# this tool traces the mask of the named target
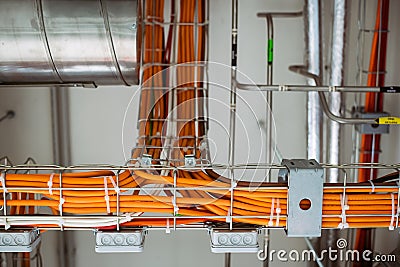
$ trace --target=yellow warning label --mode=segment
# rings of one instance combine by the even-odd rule
[[[381,117],[376,120],[376,122],[379,124],[400,124],[400,118],[396,117]]]

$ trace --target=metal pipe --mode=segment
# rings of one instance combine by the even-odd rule
[[[257,16],[260,17],[267,17],[269,16],[273,18],[288,18],[299,17],[303,15],[303,11],[299,11],[295,12],[261,12],[257,13]]]
[[[307,84],[314,85],[322,84],[322,58],[321,53],[322,48],[320,20],[320,0],[305,0],[304,13],[305,47],[306,55],[305,53],[306,68],[307,72],[315,75],[315,78],[307,79]],[[306,106],[307,114],[307,159],[314,159],[320,162],[323,160],[321,156],[323,131],[322,124],[322,114],[319,103],[317,92],[307,92],[307,102]],[[316,249],[319,250],[319,239],[316,238],[311,241]]]
[[[237,48],[238,14],[238,0],[232,0],[232,17],[231,40],[231,79],[230,102],[230,119],[229,134],[230,138],[229,147],[229,165],[232,166],[234,165],[234,157],[235,135],[236,113],[236,98],[237,90],[236,86],[237,68]]]
[[[324,92],[318,90],[317,94],[319,97],[320,103],[321,101],[322,108],[326,116],[330,119],[341,124],[376,124],[377,122],[373,119],[369,119],[349,118],[341,117],[334,114],[330,111]],[[321,83],[321,79],[316,75],[311,73],[306,70],[306,67],[302,66],[291,66],[288,68],[292,71],[300,74],[314,80],[318,87]]]
[[[0,0],[0,38],[2,42],[0,49],[0,84],[26,84],[51,83],[55,84],[72,83],[94,83],[98,85],[133,85],[138,83],[138,62],[136,52],[136,16],[137,0],[80,0],[74,1],[62,0],[58,1],[46,0],[23,0],[19,1],[7,0]]]
[[[334,6],[333,25],[331,45],[331,62],[330,85],[337,86],[343,85],[344,60],[345,38],[346,6],[346,0],[334,0]],[[329,120],[327,125],[328,129],[327,140],[328,145],[327,154],[327,163],[332,164],[339,164],[340,158],[340,141],[341,127],[339,123],[333,120]],[[342,93],[338,92],[329,94],[330,100],[330,110],[337,116],[341,116]],[[325,234],[326,238],[325,244],[327,248],[331,247],[331,248],[335,247],[338,236],[338,232],[334,230],[328,230]],[[329,169],[327,173],[326,182],[333,183],[339,183],[339,169]],[[325,266],[337,266],[337,263],[326,261]]]
[[[272,127],[272,123],[273,117],[272,118],[273,102],[273,98],[272,91],[268,91],[266,94],[266,99],[267,103],[266,110],[266,150],[265,163],[272,163],[273,157]],[[268,46],[266,81],[268,85],[272,85],[273,81],[273,55],[274,35],[273,18],[269,15],[266,16],[267,28],[267,46]],[[264,254],[269,255],[270,232],[267,228],[264,235]],[[269,260],[267,257],[263,262],[263,267],[269,267]],[[267,169],[267,181],[270,182],[271,180],[271,171]]]
[[[335,86],[321,85],[317,86],[307,85],[278,85],[256,84],[247,84],[236,82],[237,89],[245,90],[250,91],[263,91],[292,92],[332,92],[361,93],[373,92],[380,93],[400,93],[400,86],[371,87],[361,86]]]
[[[341,117],[336,115],[331,112],[325,96],[323,92],[318,92],[323,109],[325,113],[325,114],[329,119],[341,124],[377,124],[377,122],[373,119],[350,118]]]
[[[346,0],[335,0],[334,5],[333,27],[331,45],[331,66],[330,85],[337,86],[343,85],[344,57],[345,32],[346,10]],[[327,134],[328,149],[327,162],[331,164],[338,164],[340,156],[339,139],[340,141],[340,124],[334,121],[329,121],[328,128],[328,136]],[[331,94],[330,95],[330,109],[335,116],[340,116],[342,99],[342,93],[336,92]],[[339,174],[338,170],[332,170],[328,171],[327,182],[337,183],[339,180]]]
[[[287,12],[285,13],[258,13],[257,16],[260,17],[265,17],[267,26],[267,64],[266,79],[267,85],[273,85],[273,56],[274,36],[274,32],[273,17],[294,17],[301,16],[302,12],[291,13]],[[266,109],[266,125],[265,123],[266,131],[266,139],[265,163],[272,163],[273,159],[274,149],[273,151],[272,128],[272,124],[273,118],[272,114],[273,110],[273,98],[272,91],[266,91],[266,100],[267,104]],[[265,255],[269,255],[270,233],[269,229],[266,229],[264,235],[264,251]],[[271,180],[271,170],[267,170],[266,177],[268,182],[272,181]],[[269,261],[267,257],[263,262],[264,267],[269,267]]]
[[[231,265],[231,253],[225,253],[224,258],[224,267],[230,267]]]
[[[71,147],[69,115],[69,90],[60,90],[56,87],[54,87],[49,90],[51,90],[52,129],[53,133],[53,160],[55,165],[70,166],[71,164]],[[58,234],[58,262],[60,267],[66,267],[75,266],[74,258],[75,260],[75,251],[74,232],[63,231]]]
[[[319,255],[318,254],[311,242],[308,238],[304,238],[305,241],[309,249],[315,253],[315,255]],[[324,266],[318,256],[316,258],[315,256],[316,264],[320,267],[324,267]]]
[[[231,73],[230,108],[230,113],[229,136],[230,140],[229,141],[228,159],[230,168],[231,185],[233,189],[234,180],[234,169],[230,167],[234,166],[235,146],[235,142],[236,120],[236,98],[237,90],[236,86],[237,68],[237,46],[238,24],[238,0],[232,0],[232,11],[231,18],[232,22],[231,29]],[[230,253],[225,253],[225,267],[231,267],[231,257]],[[232,189],[230,201],[233,207],[233,197],[234,193]],[[233,227],[231,219],[230,221],[230,230]],[[229,216],[233,215],[232,214],[232,210],[229,211]]]
[[[304,8],[305,10],[305,25],[306,47],[306,64],[308,72],[313,74],[322,79],[322,75],[321,38],[320,15],[320,0],[307,0]],[[309,92],[307,95],[307,158],[312,159],[316,159],[317,161],[321,161],[321,148],[322,126],[322,115],[319,104],[318,94],[314,92]],[[314,79],[310,79],[306,82],[310,85],[316,85]]]

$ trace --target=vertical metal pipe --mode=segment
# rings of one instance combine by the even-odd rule
[[[71,152],[69,114],[69,89],[62,89],[55,87],[51,88],[51,103],[53,146],[53,156],[54,164],[58,165],[67,166],[71,165]],[[75,259],[75,246],[73,232],[63,231],[58,234],[58,262],[60,267],[66,267],[75,266],[74,257]]]
[[[322,84],[322,74],[321,51],[322,43],[320,21],[320,0],[305,0],[304,14],[305,40],[306,56],[305,54],[306,67],[308,68],[308,72],[314,75],[320,79],[307,79],[307,83],[310,85],[317,85],[317,83]],[[316,159],[319,163],[322,159],[321,157],[322,137],[322,112],[320,108],[319,96],[317,92],[308,92],[307,97],[307,159]],[[320,238],[315,238],[311,240],[316,251],[320,249]]]
[[[235,134],[236,114],[236,99],[237,89],[236,85],[237,71],[237,47],[238,13],[238,0],[232,0],[232,17],[231,40],[231,75],[230,108],[230,116],[229,135],[230,139],[229,146],[229,164],[231,167],[234,163]],[[233,180],[233,169],[231,173]]]
[[[71,165],[70,135],[69,114],[69,89],[54,87],[49,90],[51,90],[51,98],[52,120],[53,149],[53,156],[54,164],[67,166]]]
[[[266,110],[266,152],[265,161],[267,164],[272,163],[273,154],[272,135],[272,112],[273,98],[272,91],[268,91],[266,94],[266,99],[267,103]],[[274,36],[273,19],[271,15],[266,15],[267,29],[267,66],[266,79],[267,85],[272,85],[273,75],[273,52]],[[269,255],[270,231],[266,228],[264,236],[264,251],[265,255]],[[263,262],[263,267],[269,267],[269,260],[267,257]],[[270,182],[271,180],[271,173],[268,169],[267,177],[267,181]]]
[[[331,52],[330,85],[335,86],[343,86],[344,57],[345,39],[346,6],[346,0],[335,0],[334,3],[333,27],[332,31],[331,48]],[[340,138],[341,128],[340,124],[330,119],[327,126],[328,127],[327,142],[328,143],[327,150],[327,162],[331,164],[339,164],[340,158]],[[336,115],[341,115],[342,93],[334,92],[329,95],[330,107],[331,112]],[[334,230],[328,230],[325,234],[326,240],[325,244],[326,248],[334,248],[336,244],[336,240],[338,239],[338,232]],[[327,175],[327,182],[334,183],[339,183],[339,170],[333,168],[328,170]],[[326,261],[325,266],[337,266],[337,263]]]
[[[332,33],[331,56],[331,62],[330,85],[335,86],[343,86],[344,54],[346,10],[346,0],[335,0],[334,3],[333,29]],[[334,121],[330,120],[328,126],[328,147],[329,149],[327,157],[328,163],[335,164],[339,164],[340,154],[339,144],[340,134],[340,124]],[[342,102],[342,97],[341,93],[335,92],[330,94],[330,110],[336,115],[340,115]],[[338,169],[330,169],[328,172],[328,178],[327,182],[335,183],[339,182],[339,174]]]
[[[232,186],[234,182],[234,171],[232,167],[234,165],[235,143],[236,117],[236,99],[237,89],[236,85],[237,73],[237,45],[238,23],[238,0],[232,0],[232,10],[231,41],[231,75],[230,108],[230,114],[229,137],[230,137],[229,144],[229,152],[228,150],[229,157],[230,175],[231,181]],[[225,256],[225,267],[231,267],[231,256],[228,252]],[[231,206],[233,208],[233,189],[231,192]],[[233,212],[231,207],[230,212]],[[232,225],[232,219],[231,221],[231,227]]]
[[[273,158],[272,131],[272,112],[273,98],[272,91],[268,91],[266,94],[267,105],[266,110],[266,163],[271,163]],[[274,37],[273,30],[274,32],[273,23],[273,19],[271,15],[266,16],[267,26],[267,33],[268,41],[267,39],[268,45],[267,43],[268,48],[267,63],[267,68],[266,79],[267,85],[272,85],[273,81],[273,49]],[[270,181],[271,174],[269,170],[267,176],[268,181]]]
[[[333,25],[331,45],[331,52],[330,85],[335,86],[343,86],[344,59],[345,39],[346,9],[346,0],[334,0],[334,8]],[[327,162],[331,164],[339,164],[340,158],[340,136],[341,128],[340,124],[332,120],[328,120],[328,129],[327,140],[328,144],[327,157]],[[330,94],[330,110],[336,115],[340,115],[342,103],[342,93],[336,92]],[[326,237],[326,247],[334,247],[337,239],[338,238],[337,231],[328,229]],[[328,169],[327,182],[335,183],[339,182],[339,169]],[[327,263],[330,267],[333,263]]]
[[[320,0],[306,0],[304,14],[305,12],[305,27],[306,49],[306,65],[308,68],[308,72],[317,75],[322,81],[321,46],[321,38],[320,15]],[[319,103],[318,93],[314,92],[308,92],[307,97],[307,158],[312,159],[316,159],[317,161],[321,161],[321,148],[322,126],[322,115]],[[308,84],[315,85],[314,79],[308,79]]]
[[[224,267],[230,267],[231,265],[231,253],[225,253],[224,262]]]

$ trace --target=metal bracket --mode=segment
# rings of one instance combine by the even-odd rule
[[[32,229],[28,230],[0,230],[0,252],[32,252],[37,246],[41,240],[40,233],[38,229]]]
[[[150,167],[152,164],[152,156],[148,154],[143,154],[141,158],[139,159],[139,163],[141,167]]]
[[[196,160],[195,155],[191,154],[193,155],[185,155],[184,160],[185,166],[188,167],[195,167],[196,163]]]
[[[98,253],[110,253],[133,252],[142,252],[144,248],[144,243],[146,231],[144,230],[130,230],[132,231],[109,232],[103,232],[101,231],[95,232],[95,236],[96,242],[95,251]]]
[[[389,125],[369,124],[356,124],[355,127],[357,132],[361,133],[362,134],[388,134],[389,132]],[[376,119],[382,117],[388,117],[389,115],[388,113],[384,112],[365,112],[363,107],[357,107],[359,108],[353,110],[352,113],[352,117],[356,118],[369,119]]]
[[[281,163],[287,168],[286,173],[283,177],[288,176],[288,208],[287,229],[286,229],[288,237],[321,237],[322,213],[323,190],[324,172],[322,168],[316,160],[294,159],[291,160],[285,159]]]
[[[256,229],[236,229],[232,230],[222,229],[212,229],[209,231],[211,242],[211,251],[214,253],[254,253],[258,252],[259,248],[258,239],[258,235],[259,231]]]

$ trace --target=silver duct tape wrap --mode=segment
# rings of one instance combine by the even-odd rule
[[[322,113],[320,108],[319,99],[318,93],[314,92],[310,92],[307,96],[307,158],[316,160],[321,162],[321,148],[322,126]]]
[[[305,21],[306,55],[306,66],[308,66],[308,71],[313,74],[320,76],[321,74],[321,45],[320,22],[320,4],[319,0],[307,0],[305,7]],[[322,114],[319,103],[319,98],[317,92],[310,92],[307,96],[307,158],[312,159],[321,160],[321,148],[322,126]],[[307,84],[315,85],[315,80],[309,79]]]
[[[334,9],[332,38],[331,61],[331,72],[330,76],[331,78],[330,85],[335,86],[339,86],[343,84],[345,36],[346,4],[346,0],[335,0],[334,5]],[[328,163],[335,164],[339,164],[340,154],[339,142],[340,138],[340,124],[331,120],[328,125]],[[342,99],[341,93],[330,93],[330,110],[336,115],[340,115]],[[339,175],[338,170],[332,170],[334,169],[328,171],[327,182],[335,183],[339,181]]]

